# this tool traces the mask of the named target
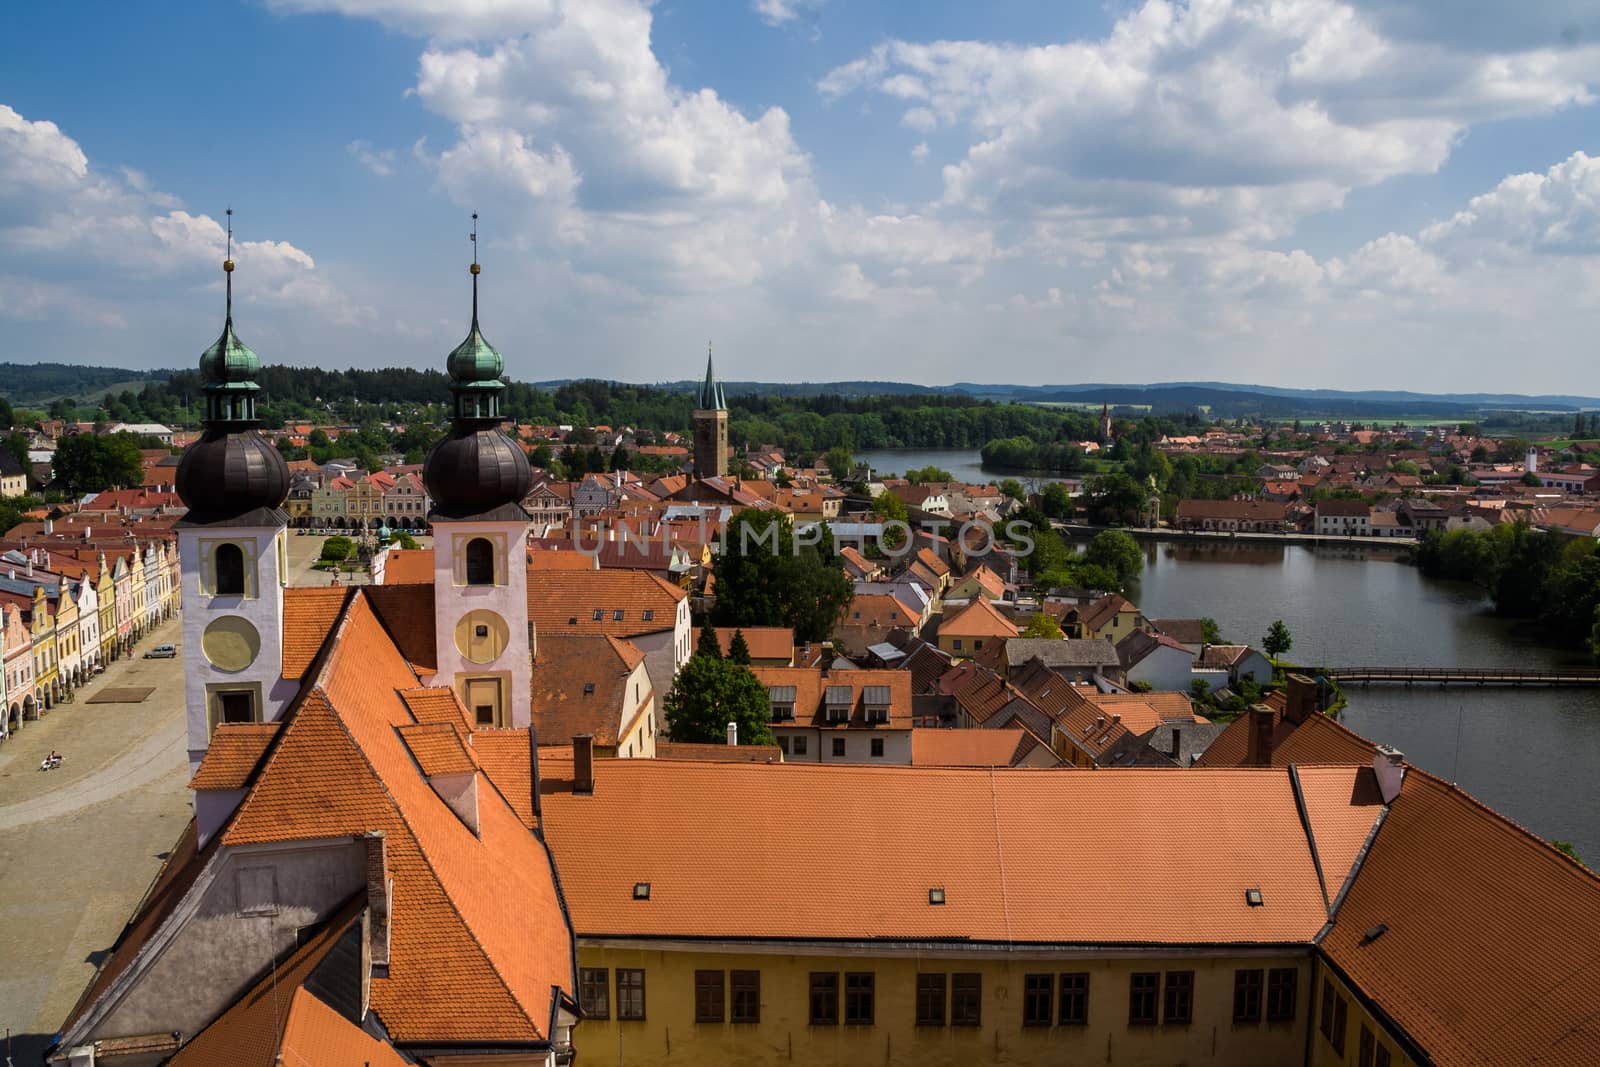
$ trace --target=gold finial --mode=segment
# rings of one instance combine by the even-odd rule
[[[234,263],[231,257],[231,243],[232,239],[231,226],[231,221],[232,211],[230,206],[225,213],[227,217],[227,254],[223,266],[224,272],[231,273],[234,269]]]

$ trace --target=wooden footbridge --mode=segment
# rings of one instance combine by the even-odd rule
[[[1580,668],[1540,669],[1523,669],[1506,667],[1484,668],[1381,666],[1377,667],[1329,667],[1320,672],[1345,684],[1356,683],[1365,684],[1506,686],[1511,687],[1590,686],[1600,687],[1600,670]]]

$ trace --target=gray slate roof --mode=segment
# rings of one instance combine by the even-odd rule
[[[1046,638],[1016,638],[1005,641],[1006,663],[1019,666],[1036,657],[1048,668],[1075,667],[1120,666],[1115,646],[1107,639],[1066,640]]]

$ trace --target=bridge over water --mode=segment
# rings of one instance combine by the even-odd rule
[[[1327,667],[1320,672],[1343,683],[1411,685],[1423,684],[1443,686],[1456,685],[1524,687],[1579,686],[1600,687],[1600,670],[1583,668],[1527,669],[1504,667],[1481,668],[1394,666]]]

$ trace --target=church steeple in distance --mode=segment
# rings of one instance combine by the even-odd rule
[[[708,340],[707,353],[707,362],[705,378],[700,390],[698,405],[699,410],[726,410],[726,404],[722,386],[717,380],[714,373],[711,344]]]
[[[693,457],[694,476],[698,479],[727,476],[728,471],[727,447],[729,415],[722,386],[715,376],[710,342],[708,342],[705,378],[700,388],[695,409],[692,414],[694,452]]]
[[[199,358],[199,373],[204,400],[201,439],[185,451],[175,478],[175,488],[189,509],[188,522],[197,523],[234,519],[259,508],[278,509],[288,493],[288,467],[279,451],[259,435],[257,414],[259,358],[235,335],[232,316],[232,209],[227,210],[227,251],[222,266],[225,279],[225,322],[220,336]]]
[[[472,313],[468,335],[446,358],[452,401],[451,432],[432,450],[424,466],[424,480],[437,516],[448,519],[475,517],[509,506],[516,508],[531,486],[532,474],[525,453],[501,431],[504,361],[499,352],[484,339],[479,322],[479,279],[483,269],[478,261],[478,215],[474,212],[472,233],[473,259],[469,267],[472,289]]]

